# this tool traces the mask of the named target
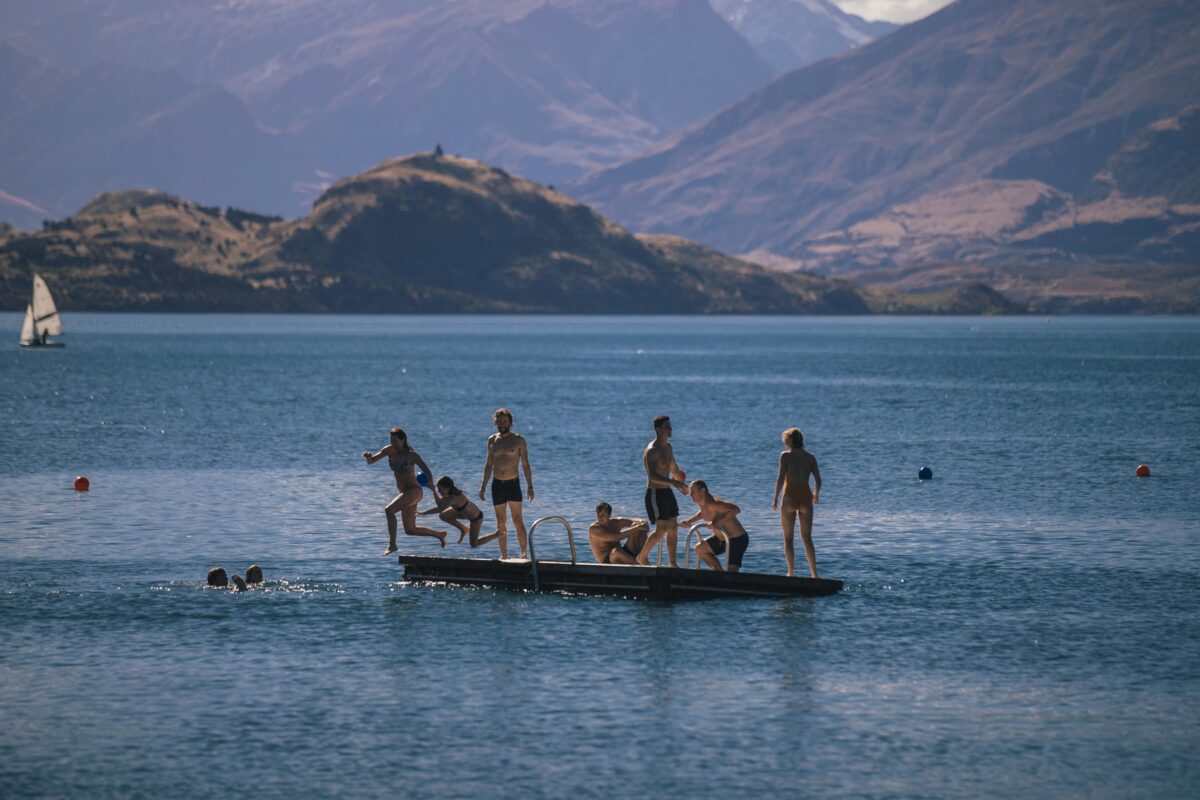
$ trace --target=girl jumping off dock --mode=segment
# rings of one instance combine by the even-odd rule
[[[416,525],[416,507],[424,493],[415,475],[418,466],[426,476],[432,473],[418,453],[409,446],[406,433],[398,427],[393,427],[390,432],[390,442],[374,455],[367,450],[361,454],[370,465],[386,457],[393,472],[399,494],[385,507],[389,536],[389,544],[383,555],[388,555],[397,550],[397,513],[400,514],[406,535],[436,537],[444,549],[446,533]]]
[[[442,521],[455,527],[460,531],[459,543],[469,534],[471,548],[481,546],[497,538],[500,534],[494,533],[483,537],[479,535],[482,525],[483,513],[454,483],[448,476],[442,476],[436,481],[433,491],[435,507],[419,512],[419,516],[437,513]],[[458,520],[462,520],[469,524],[469,528],[461,522]]]

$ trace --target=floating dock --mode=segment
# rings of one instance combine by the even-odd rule
[[[599,594],[641,599],[666,600],[729,597],[761,597],[823,596],[835,594],[843,587],[843,581],[743,572],[727,572],[654,566],[622,566],[547,560],[507,560],[399,555],[406,582],[435,583],[581,594]]]

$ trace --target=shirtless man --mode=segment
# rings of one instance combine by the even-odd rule
[[[648,523],[641,519],[617,518],[612,517],[612,506],[606,502],[601,502],[596,507],[596,520],[588,529],[590,547],[598,563],[632,565],[636,564],[636,554],[640,552],[649,529]],[[621,544],[622,540],[627,540],[626,544]]]
[[[648,481],[645,500],[649,522],[655,525],[655,531],[646,541],[637,558],[639,564],[648,565],[650,553],[663,537],[667,537],[670,566],[677,567],[678,516],[679,511],[672,487],[687,494],[686,474],[677,466],[669,440],[673,430],[668,416],[660,415],[653,420],[656,437],[644,450],[643,462]]]
[[[739,506],[711,493],[705,481],[695,480],[689,486],[689,495],[699,508],[696,514],[682,522],[686,528],[702,518],[714,532],[711,536],[703,538],[695,545],[697,557],[715,571],[724,571],[718,557],[725,552],[726,536],[729,541],[728,572],[739,572],[749,541],[749,536],[737,516],[741,511]]]
[[[497,522],[496,533],[502,558],[508,558],[507,541],[507,513],[511,511],[517,532],[521,558],[527,558],[527,535],[523,520],[521,488],[518,472],[518,466],[522,467],[528,486],[527,493],[528,501],[533,502],[535,494],[525,438],[511,431],[513,420],[511,412],[504,407],[493,413],[493,420],[498,432],[490,436],[487,443],[487,456],[479,496],[481,500],[486,499],[485,490],[491,477],[492,500]]]
[[[780,511],[782,532],[784,537],[785,555],[788,576],[794,576],[794,533],[796,520],[799,519],[801,534],[812,578],[818,578],[815,551],[811,536],[813,520],[813,504],[818,503],[821,486],[821,477],[816,458],[804,448],[803,432],[796,428],[790,428],[781,435],[788,449],[781,453],[772,509]],[[781,489],[784,495],[782,510],[779,501]],[[815,488],[810,488],[810,475],[815,483]]]

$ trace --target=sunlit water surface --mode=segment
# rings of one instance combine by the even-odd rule
[[[1200,788],[1200,324],[1197,319],[834,319],[300,317],[67,314],[68,348],[34,353],[16,348],[19,315],[0,315],[0,435],[0,796],[384,795],[414,797],[821,796],[959,796],[1196,797]],[[478,488],[492,409],[508,405],[528,439],[538,495],[528,515],[564,514],[582,529],[601,498],[625,515],[642,515],[641,453],[656,413],[672,415],[679,464],[743,507],[752,540],[745,569],[782,572],[782,542],[770,504],[781,430],[800,425],[826,479],[814,531],[823,574],[845,580],[842,594],[820,599],[711,601],[665,604],[404,585],[395,559],[380,557],[386,538],[381,509],[394,493],[387,465],[364,466],[360,451],[384,445],[388,427],[399,423],[434,471]],[[240,572],[252,561],[265,566],[268,588],[241,596],[200,588],[208,566]],[[561,529],[538,539],[545,558],[567,553]],[[402,551],[434,555],[436,542],[401,537]],[[91,478],[90,493],[72,492],[75,474]],[[1139,462],[1151,463],[1154,478],[1133,477]]]

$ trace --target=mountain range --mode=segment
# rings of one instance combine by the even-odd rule
[[[73,213],[94,194],[107,189],[141,187],[288,216],[302,213],[331,181],[398,154],[444,147],[553,184],[634,156],[672,132],[707,116],[770,81],[779,71],[703,0],[343,0],[335,4],[312,0],[229,3],[179,0],[5,0],[0,12],[0,105],[17,111],[0,122],[0,216],[28,227]],[[809,48],[804,59],[860,43],[873,27],[819,0],[783,3],[819,9],[790,18],[786,38],[801,41],[806,23],[837,31]]]
[[[830,273],[919,264],[988,263],[1195,263],[1197,209],[1191,204],[1198,182],[1193,105],[1200,100],[1200,14],[1185,0],[962,0],[872,43],[788,74],[630,161],[590,174],[569,187],[572,193],[633,229],[686,236],[734,253]]]

